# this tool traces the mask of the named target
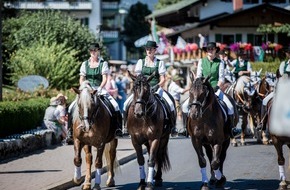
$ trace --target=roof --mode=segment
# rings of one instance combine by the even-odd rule
[[[155,18],[161,16],[167,15],[168,14],[177,12],[182,9],[187,7],[195,3],[201,1],[199,0],[184,0],[180,2],[175,4],[170,5],[162,9],[153,11],[151,14],[145,17],[146,19]]]

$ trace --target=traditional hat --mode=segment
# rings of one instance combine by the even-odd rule
[[[207,52],[207,49],[210,48],[216,48],[216,52],[217,54],[220,50],[220,48],[216,46],[216,43],[214,42],[209,42],[206,47],[203,47],[202,49]]]
[[[92,51],[98,49],[102,49],[98,43],[92,43],[91,45],[90,43],[89,50]]]
[[[179,81],[184,79],[182,77],[178,75],[174,75],[172,78],[173,81]]]
[[[222,50],[218,53],[221,55],[225,55],[228,56],[229,54],[230,53],[226,50]]]
[[[156,42],[154,41],[147,41],[147,43],[143,46],[146,48],[157,48],[158,47]]]
[[[286,53],[290,53],[290,45],[288,48],[284,48],[283,52],[284,51]]]
[[[50,106],[57,106],[58,104],[58,98],[56,97],[52,97],[50,100]]]
[[[244,51],[239,51],[237,54],[237,56],[244,56],[248,54]]]
[[[61,97],[63,97],[67,100],[68,99],[67,96],[66,96],[61,93],[60,93],[55,97],[58,99]]]

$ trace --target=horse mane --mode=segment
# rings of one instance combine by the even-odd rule
[[[94,90],[93,89],[88,80],[82,82],[79,88],[79,94],[77,94],[76,100],[83,103],[84,104],[88,105],[89,110],[91,106],[91,96],[90,91]],[[75,108],[72,114],[73,118],[73,122],[75,122],[78,118],[79,120],[79,106],[75,105]],[[86,89],[88,90],[83,90]]]
[[[242,76],[238,78],[235,88],[235,91],[239,94],[243,94],[244,92],[244,85],[245,87],[244,83],[246,83],[250,81],[250,77],[246,76]]]

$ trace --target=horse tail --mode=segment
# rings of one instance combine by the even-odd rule
[[[168,145],[169,135],[167,139],[167,136],[166,139],[161,139],[157,154],[157,163],[158,167],[161,167],[162,171],[166,171],[165,172],[170,170],[171,168],[171,166],[168,154]]]
[[[115,158],[112,158],[110,150],[111,152],[111,150],[114,151],[114,150],[112,150],[113,148],[111,146],[113,145],[111,144],[112,142],[109,143],[106,143],[103,156],[104,156],[104,159],[103,159],[105,162],[104,166],[105,165],[106,165],[110,167],[113,167],[114,170],[118,168],[119,167],[119,163],[117,157],[117,153],[115,157]],[[113,166],[110,166],[110,162],[111,164],[112,162],[113,161]],[[113,159],[115,160],[111,160]]]

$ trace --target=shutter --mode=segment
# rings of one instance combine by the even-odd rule
[[[218,42],[222,43],[222,35],[220,34],[215,34],[215,41]]]
[[[247,43],[255,44],[254,43],[254,35],[252,34],[247,34]]]
[[[242,42],[242,34],[236,34],[235,37],[235,41],[238,42]]]

